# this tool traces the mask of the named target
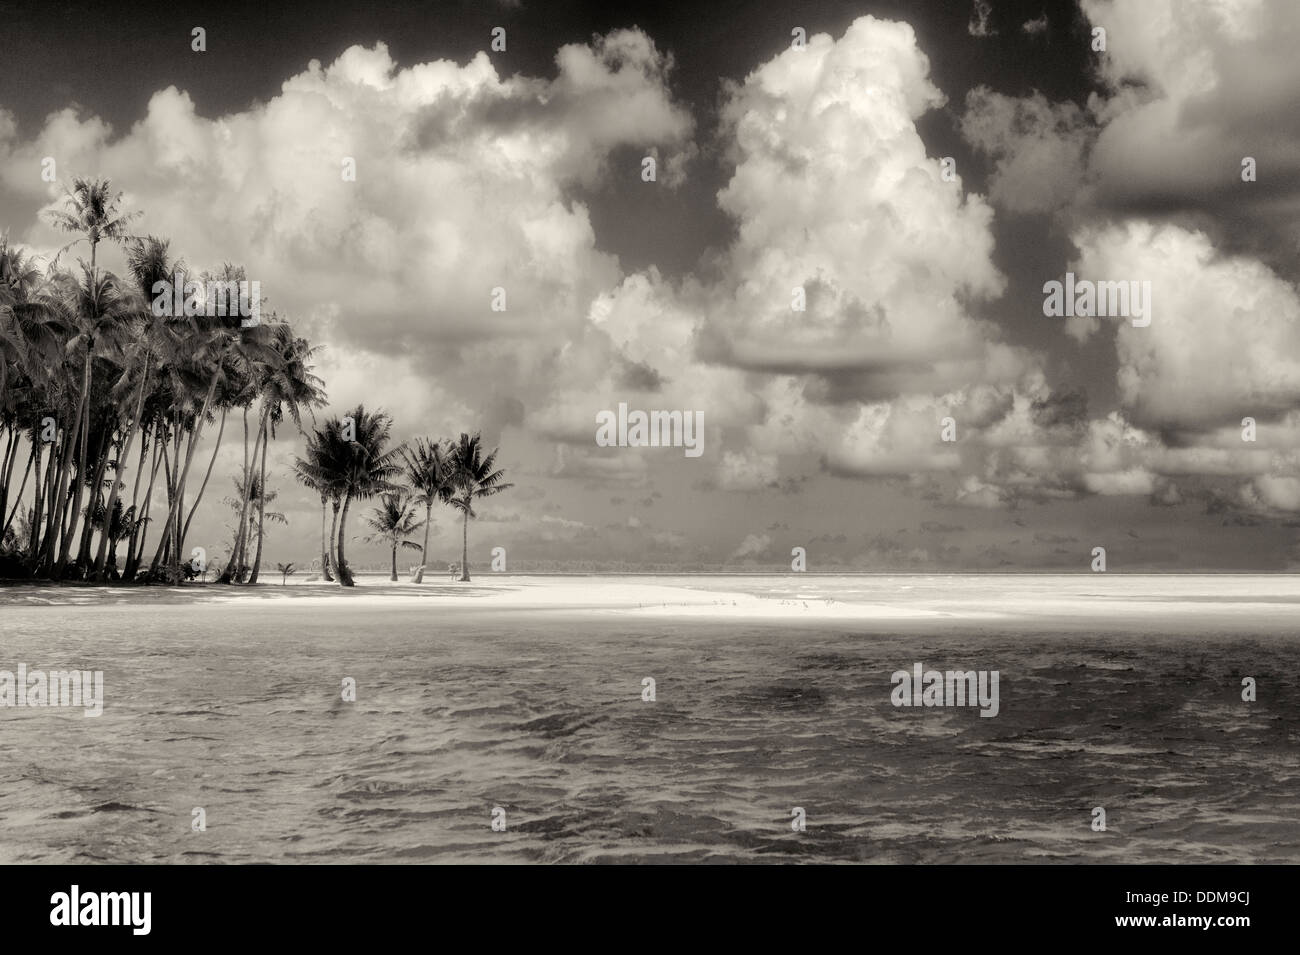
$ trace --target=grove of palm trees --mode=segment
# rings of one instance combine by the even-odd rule
[[[46,217],[70,241],[46,262],[0,238],[0,579],[102,583],[179,583],[201,577],[232,585],[258,584],[268,523],[283,522],[285,516],[267,508],[279,492],[268,487],[267,447],[287,427],[304,445],[294,464],[294,478],[320,498],[320,576],[351,587],[356,580],[346,556],[350,516],[373,500],[379,503],[363,518],[374,540],[391,549],[391,578],[397,580],[397,548],[421,551],[413,581],[422,582],[434,505],[451,506],[462,518],[460,580],[469,579],[468,528],[474,502],[511,487],[477,433],[450,439],[419,437],[408,445],[394,442],[392,416],[360,406],[318,422],[327,402],[325,383],[312,372],[317,348],[274,312],[250,325],[236,315],[159,315],[152,303],[157,286],[186,268],[166,239],[131,231],[140,214],[126,209],[107,179],[74,179],[60,208]],[[202,507],[228,510],[234,517],[229,553],[219,558],[192,544],[191,525]],[[233,496],[218,500],[209,491],[222,442],[243,441]],[[100,266],[98,253],[104,242],[121,247],[127,264],[121,276]],[[245,281],[243,268],[227,263],[203,280],[224,283]],[[71,268],[66,260],[73,251],[89,253]],[[421,544],[409,538],[423,528]]]

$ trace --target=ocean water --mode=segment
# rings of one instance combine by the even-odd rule
[[[788,615],[773,621],[680,616],[593,598],[599,609],[503,611],[439,605],[435,586],[427,599],[297,601],[266,594],[236,600],[153,594],[82,598],[79,591],[0,590],[0,669],[85,667],[104,671],[106,707],[99,719],[71,709],[0,708],[0,862],[362,863],[701,862],[1300,862],[1300,641],[1294,625],[1300,590],[1291,578],[811,578],[678,579],[723,607],[733,593],[760,597]],[[890,704],[891,673],[920,662],[928,669],[998,669],[1000,714],[982,719],[977,708],[897,708]],[[816,607],[859,603],[930,610],[935,616],[904,619],[819,619]],[[1256,679],[1258,700],[1242,702],[1241,679]],[[357,702],[339,698],[343,678],[356,679]],[[1092,831],[1094,806],[1106,809],[1107,831]],[[191,831],[193,808],[205,810],[207,831]],[[493,808],[505,810],[506,831],[491,830]],[[645,677],[656,680],[656,701],[641,700]],[[805,832],[790,827],[795,806],[806,812]],[[592,594],[621,582],[592,579]]]

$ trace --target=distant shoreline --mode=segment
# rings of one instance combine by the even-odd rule
[[[981,577],[1075,578],[1154,577],[1180,578],[1223,577],[1300,579],[1300,571],[1225,571],[1221,570],[1139,571],[1110,570],[1103,574],[1094,574],[1085,569],[1073,571],[1048,570],[1030,571],[837,571],[814,572],[766,571],[540,571],[490,572],[475,576],[468,586],[496,579],[559,578],[772,578],[788,580],[842,578],[954,578]],[[87,588],[110,590],[198,588],[223,588],[235,592],[248,589],[248,585],[221,584],[215,581],[187,581],[177,584],[144,581],[100,583],[74,580],[53,580],[26,578],[0,578],[0,587]],[[417,587],[437,586],[462,583],[439,575],[427,576],[422,584],[414,584],[402,578],[397,583]],[[253,589],[282,587],[272,576],[254,585]],[[385,571],[356,571],[359,577],[382,577],[388,583]],[[290,579],[288,586],[304,586],[305,580]],[[337,589],[342,589],[337,582],[322,582]]]
[[[482,575],[470,582],[429,579],[420,584],[390,581],[387,575],[362,576],[351,589],[323,581],[268,582],[254,587],[208,584],[114,587],[29,582],[0,588],[4,623],[19,626],[48,625],[49,616],[133,612],[180,606],[202,613],[364,614],[367,626],[382,627],[383,616],[430,615],[430,619],[480,620],[538,618],[605,621],[613,630],[658,619],[678,625],[835,626],[871,631],[922,628],[933,632],[976,629],[1104,634],[1113,630],[1147,634],[1222,636],[1230,631],[1291,636],[1300,606],[1300,577],[1293,575],[1045,575],[1001,575],[997,585],[986,575],[496,575]]]

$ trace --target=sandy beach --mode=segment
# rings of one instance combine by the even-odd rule
[[[120,608],[143,606],[233,607],[255,605],[309,608],[436,609],[439,614],[471,611],[476,615],[614,615],[711,621],[840,622],[869,629],[911,624],[946,627],[985,623],[1009,627],[1093,630],[1106,626],[1151,628],[1159,631],[1197,633],[1286,631],[1300,603],[1300,575],[1030,575],[895,575],[537,576],[483,575],[468,583],[432,578],[419,585],[374,574],[360,576],[354,589],[309,579],[249,588],[199,584],[176,587],[113,588],[16,584],[0,588],[0,608],[34,606]]]

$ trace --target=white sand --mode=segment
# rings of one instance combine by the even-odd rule
[[[1290,631],[1300,605],[1300,577],[1233,575],[1077,575],[824,576],[802,575],[752,577],[610,577],[482,576],[467,584],[434,577],[419,585],[375,575],[359,577],[355,589],[321,582],[267,580],[253,589],[201,584],[174,588],[115,588],[15,586],[0,588],[0,606],[93,606],[106,610],[158,603],[208,606],[289,605],[293,606],[414,607],[469,614],[568,613],[710,621],[833,621],[843,623],[973,623],[1065,628],[1131,625],[1171,632],[1209,632],[1257,627],[1261,632]]]

